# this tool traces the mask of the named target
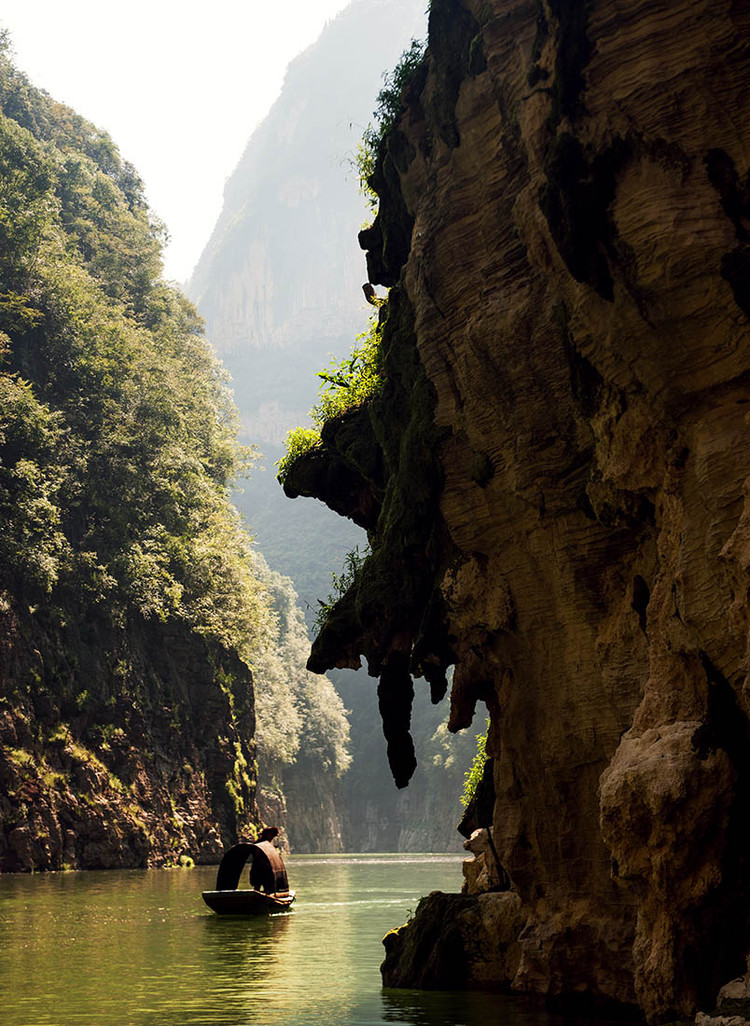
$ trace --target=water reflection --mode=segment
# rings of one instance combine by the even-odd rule
[[[399,1023],[411,1026],[629,1026],[623,1018],[616,1023],[594,1012],[590,1018],[567,1014],[555,1014],[545,1011],[541,999],[500,993],[462,992],[436,992],[384,990],[382,994],[382,1023]]]
[[[90,873],[0,877],[0,1003],[5,1021],[13,1026],[73,1026],[105,1023],[109,1026],[377,1026],[386,1022],[415,1026],[557,1026],[564,1021],[502,996],[381,991],[379,970],[384,932],[404,921],[420,896],[434,889],[457,890],[460,885],[460,857],[366,856],[325,858],[308,856],[289,859],[289,876],[299,896],[293,912],[249,919],[216,916],[205,907],[199,893],[213,886],[215,870]]]
[[[518,998],[507,999],[504,995],[492,994],[432,992],[387,990],[382,992],[382,1022],[387,1023],[400,1023],[412,1026],[486,1026],[490,1024],[511,1024],[515,1026],[539,1026],[540,1018],[539,1008],[526,1007]]]
[[[293,913],[285,913],[280,915],[247,919],[239,917],[219,917],[215,915],[206,915],[201,918],[199,961],[212,978],[235,979],[241,974],[247,974],[252,978],[271,969],[278,959],[277,950],[282,934],[289,929],[289,921]]]

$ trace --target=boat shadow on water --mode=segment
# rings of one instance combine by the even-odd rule
[[[202,928],[199,940],[201,963],[208,967],[213,979],[233,982],[242,977],[247,984],[266,981],[277,970],[283,967],[281,960],[286,938],[293,916],[287,913],[266,916],[216,916],[209,914],[201,916]]]

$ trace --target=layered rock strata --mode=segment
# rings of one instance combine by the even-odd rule
[[[492,713],[487,752],[494,757],[493,838],[512,889],[503,894],[467,895],[429,921],[419,918],[389,942],[386,983],[435,985],[418,964],[404,975],[406,938],[433,933],[438,953],[461,952],[459,982],[636,1003],[654,1023],[713,1009],[720,986],[742,973],[748,946],[748,872],[744,826],[750,780],[748,650],[750,539],[750,329],[750,10],[732,0],[680,0],[657,4],[626,0],[433,0],[427,58],[404,94],[405,112],[382,146],[373,183],[381,198],[378,219],[363,236],[371,282],[392,287],[384,327],[385,381],[380,397],[324,429],[323,447],[293,468],[287,492],[316,495],[369,531],[374,552],[314,645],[311,668],[356,665],[364,654],[378,686],[393,775],[405,785],[414,766],[408,731],[413,675],[427,676],[437,700],[445,692],[445,667],[454,663],[450,727],[465,728],[482,700]],[[492,968],[474,954],[469,938],[485,931]]]

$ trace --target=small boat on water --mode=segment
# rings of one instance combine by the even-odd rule
[[[284,911],[290,907],[295,897],[294,892],[290,892],[286,895],[270,895],[254,889],[237,889],[235,890],[218,890],[202,892],[203,899],[212,910],[221,915],[261,915]]]
[[[295,892],[289,890],[286,870],[278,849],[271,842],[271,838],[276,835],[270,829],[262,832],[259,842],[240,842],[226,851],[219,866],[215,890],[202,891],[202,897],[206,904],[215,912],[222,915],[260,915],[283,911],[290,907],[295,898]],[[250,871],[250,888],[239,888],[241,874],[248,860],[252,859]]]

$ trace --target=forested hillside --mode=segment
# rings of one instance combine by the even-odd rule
[[[160,276],[164,227],[148,212],[138,174],[120,155],[110,137],[33,86],[15,69],[4,37],[0,57],[0,774],[0,869],[125,866],[215,858],[225,843],[257,825],[254,687],[274,699],[259,702],[260,734],[272,739],[281,708],[284,676],[269,664],[286,628],[261,567],[228,496],[233,483],[251,465],[253,453],[236,442],[236,413],[193,306]],[[346,727],[340,704],[330,687],[330,716],[338,771],[345,766]],[[322,727],[306,710],[303,684],[292,697],[297,738]],[[295,744],[278,753],[281,761],[294,759]]]
[[[292,581],[269,568],[263,557],[255,553],[253,563],[257,578],[271,600],[277,628],[267,636],[254,654],[253,666],[257,682],[258,756],[259,803],[264,819],[285,824],[293,850],[339,852],[344,846],[339,808],[340,779],[351,763],[349,751],[350,729],[342,702],[327,677],[311,673],[306,668],[309,645],[304,619]]]

